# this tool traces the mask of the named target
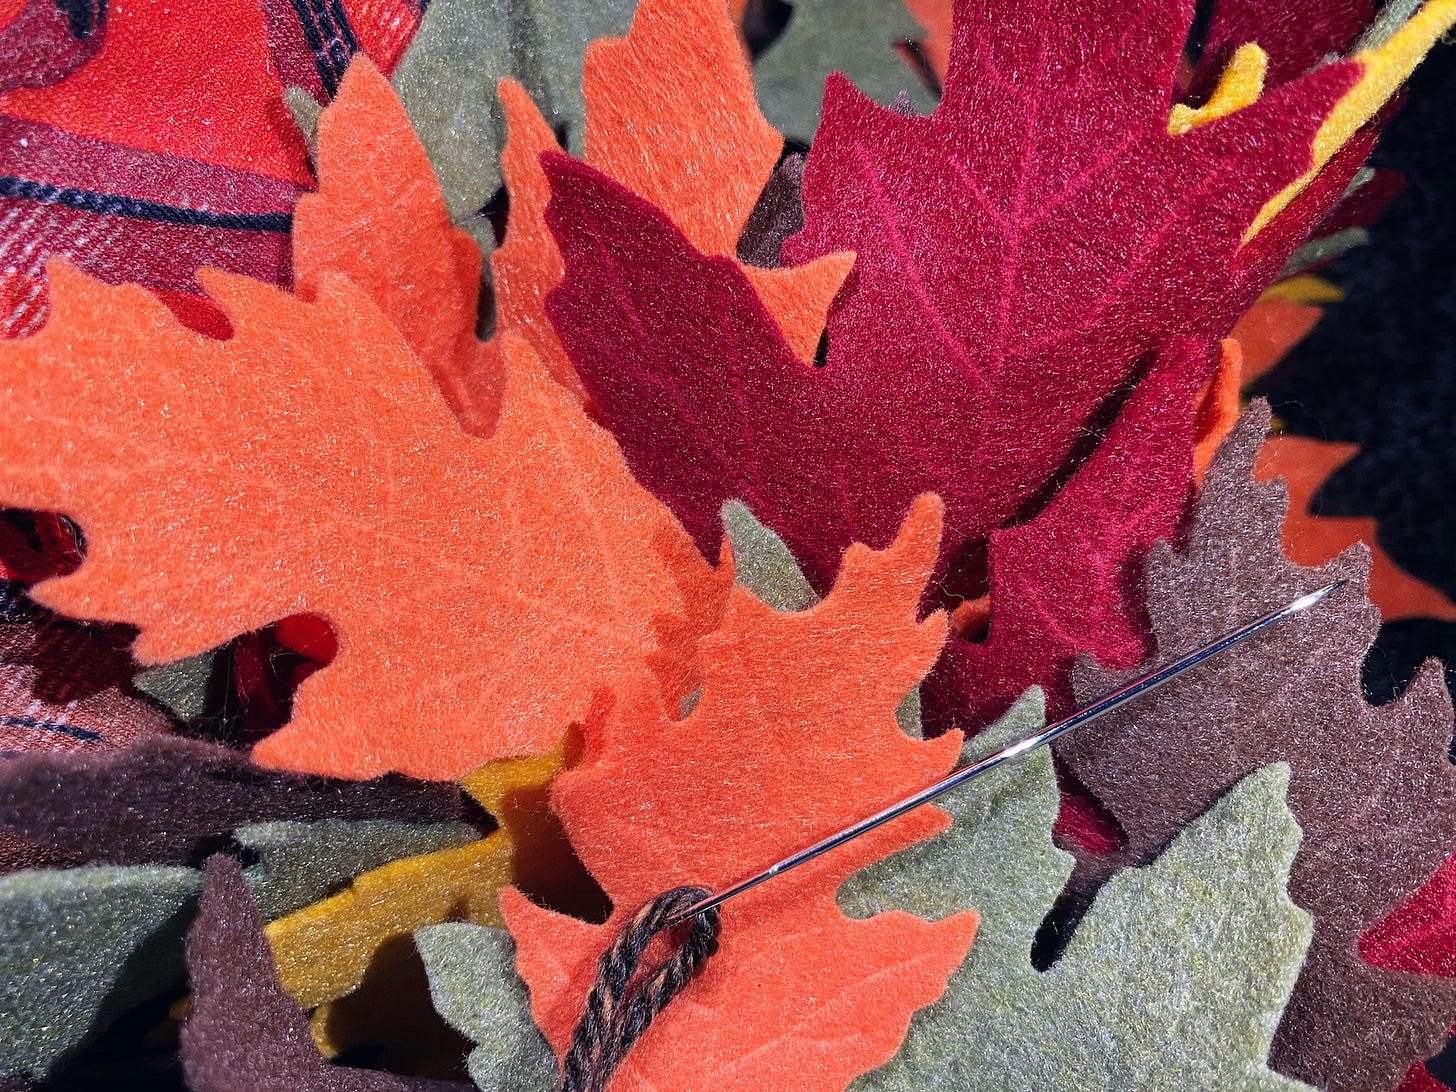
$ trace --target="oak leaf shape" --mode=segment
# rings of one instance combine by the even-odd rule
[[[1030,1088],[1307,1090],[1266,1068],[1270,1043],[1311,935],[1310,917],[1291,903],[1284,887],[1301,834],[1283,800],[1289,769],[1272,766],[1251,775],[1188,827],[1146,868],[1123,872],[1103,889],[1056,965],[1040,971],[1032,966],[1032,947],[1038,928],[1072,872],[1072,857],[1054,847],[1051,833],[1060,800],[1049,754],[1038,752],[944,798],[954,824],[943,835],[870,866],[841,888],[840,905],[855,917],[896,907],[933,919],[974,904],[983,919],[977,942],[941,999],[914,1017],[906,1044],[891,1062],[854,1083],[855,1092],[901,1092],[939,1086],[982,1092]],[[1032,690],[997,724],[966,743],[963,759],[970,762],[1043,726],[1041,698]]]
[[[426,777],[456,777],[494,757],[546,751],[598,687],[640,671],[660,617],[683,613],[684,593],[708,567],[684,574],[673,519],[631,480],[614,445],[547,376],[523,343],[506,343],[503,407],[488,441],[464,435],[408,344],[363,291],[326,273],[311,304],[256,282],[210,273],[203,279],[236,331],[225,343],[187,332],[140,289],[107,287],[60,265],[52,273],[54,316],[41,333],[0,347],[8,410],[0,434],[0,495],[9,504],[70,511],[88,535],[89,555],[76,573],[37,585],[35,598],[61,613],[136,624],[138,659],[151,663],[190,656],[285,615],[312,611],[328,619],[340,638],[336,660],[300,686],[291,722],[256,749],[265,764],[361,778],[395,769]]]
[[[1395,972],[1366,964],[1357,949],[1360,936],[1424,883],[1442,863],[1456,837],[1456,770],[1448,759],[1453,713],[1438,662],[1428,661],[1400,700],[1376,709],[1364,701],[1360,666],[1380,624],[1377,610],[1364,599],[1369,555],[1358,546],[1322,568],[1303,568],[1285,559],[1279,542],[1286,498],[1282,485],[1254,482],[1250,473],[1269,421],[1267,406],[1257,402],[1214,461],[1180,553],[1158,546],[1147,560],[1147,607],[1157,641],[1151,662],[1164,662],[1267,610],[1339,577],[1351,582],[1302,622],[1270,631],[1060,743],[1057,751],[1075,775],[1109,809],[1127,836],[1126,848],[1110,860],[1084,861],[1083,887],[1113,866],[1146,862],[1187,822],[1249,771],[1274,761],[1291,764],[1290,805],[1305,834],[1291,873],[1290,894],[1316,918],[1313,943],[1276,1038],[1272,1063],[1279,1071],[1337,1091],[1394,1086],[1411,1063],[1437,1052],[1456,1016],[1456,981]],[[1108,689],[1117,677],[1087,666],[1075,673],[1075,692],[1081,700]]]
[[[558,1055],[565,1050],[593,978],[596,959],[634,910],[663,890],[684,882],[723,886],[934,779],[954,762],[959,740],[912,740],[895,724],[894,709],[934,659],[946,627],[942,615],[917,624],[918,603],[938,546],[939,507],[929,498],[917,503],[896,542],[884,552],[852,548],[837,585],[820,605],[796,613],[778,612],[741,589],[734,592],[722,627],[703,642],[706,685],[693,713],[677,721],[650,690],[631,691],[589,723],[584,764],[558,778],[551,800],[582,860],[613,901],[606,925],[592,925],[538,908],[513,889],[502,893],[503,915],[517,945],[517,969],[530,988],[533,1017]],[[685,992],[661,1013],[623,1062],[616,1083],[686,1089],[775,1087],[789,1071],[801,1088],[837,1088],[893,1055],[913,1011],[935,999],[969,947],[977,918],[967,911],[933,925],[900,912],[851,923],[834,906],[835,888],[867,863],[945,829],[945,814],[923,809],[724,907],[720,949]]]

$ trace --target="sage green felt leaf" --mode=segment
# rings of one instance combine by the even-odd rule
[[[416,930],[414,939],[426,968],[432,1000],[440,1017],[477,1045],[467,1060],[468,1073],[482,1092],[547,1092],[559,1083],[558,1063],[531,1016],[527,990],[516,974],[514,947],[509,934],[502,929],[465,923],[449,923]]]
[[[268,921],[326,898],[356,876],[394,860],[461,845],[481,837],[473,827],[462,823],[415,824],[386,821],[354,821],[333,819],[316,822],[276,821],[247,825],[234,832],[235,841],[258,856],[258,861],[243,871],[264,918]]]
[[[903,1049],[890,1063],[855,1082],[857,1092],[907,1092],[935,1086],[977,1091],[1046,1088],[1295,1092],[1309,1087],[1268,1069],[1265,1058],[1312,933],[1310,917],[1289,900],[1285,884],[1301,834],[1284,801],[1289,775],[1286,765],[1269,766],[1250,775],[1179,835],[1151,866],[1121,872],[1101,890],[1058,963],[1043,973],[1033,969],[1029,955],[1037,927],[1070,875],[1073,860],[1050,841],[1059,801],[1050,757],[1043,749],[941,800],[955,821],[945,835],[867,868],[841,889],[840,905],[857,917],[899,907],[932,918],[973,906],[983,915],[975,946],[940,1001],[916,1014]],[[1041,694],[1032,690],[997,725],[967,743],[965,758],[977,758],[1041,725]]]
[[[189,721],[205,713],[207,693],[214,669],[216,653],[209,651],[187,659],[157,666],[137,675],[133,682],[137,688],[155,699],[181,720]]]
[[[581,85],[585,47],[596,38],[626,34],[635,9],[635,0],[432,0],[410,45],[392,77],[393,84],[430,159],[443,190],[451,218],[470,230],[469,219],[489,201],[501,184],[499,157],[505,138],[504,120],[496,92],[497,79],[511,75],[523,84],[555,131],[565,134],[568,149],[581,153],[585,113]],[[477,224],[472,232],[482,242],[486,232]]]
[[[186,868],[145,866],[23,871],[0,877],[0,1075],[25,1074],[42,1079],[126,1010],[163,991],[183,978],[183,939],[202,886],[200,872]]]
[[[864,94],[882,104],[889,104],[899,92],[906,91],[915,110],[925,114],[934,104],[934,99],[895,48],[895,43],[923,37],[925,30],[908,15],[902,0],[794,0],[787,28],[755,63],[755,79],[760,106],[768,120],[786,136],[808,143],[817,129],[826,76],[833,71],[845,74]]]
[[[806,610],[818,604],[820,600],[782,539],[758,520],[745,505],[734,499],[723,504],[720,516],[733,553],[735,584],[745,588],[761,601],[776,611],[791,612]],[[896,720],[903,731],[913,738],[922,738],[920,693],[918,688],[912,689],[896,710]],[[697,702],[694,694],[691,705],[685,705],[681,715],[686,716]]]

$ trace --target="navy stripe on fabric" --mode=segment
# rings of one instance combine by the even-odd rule
[[[65,187],[9,176],[0,176],[0,196],[60,205],[92,213],[180,225],[244,231],[286,233],[291,230],[292,217],[291,213],[229,213],[178,207],[120,196]]]
[[[17,728],[51,732],[67,736],[85,742],[100,742],[103,738],[102,733],[59,722],[48,721],[22,716],[0,715],[0,728]]]
[[[340,0],[291,0],[307,45],[313,55],[316,69],[326,96],[329,100],[335,95],[350,61],[359,48],[357,39]]]

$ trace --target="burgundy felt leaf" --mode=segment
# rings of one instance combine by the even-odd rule
[[[1456,769],[1448,759],[1453,711],[1438,662],[1428,661],[1399,701],[1376,709],[1364,701],[1360,667],[1379,626],[1379,613],[1365,598],[1369,551],[1358,545],[1323,568],[1302,568],[1284,558],[1279,533],[1287,502],[1283,483],[1256,483],[1250,473],[1269,421],[1267,406],[1257,402],[1220,452],[1206,479],[1180,554],[1163,545],[1152,550],[1147,567],[1147,606],[1157,643],[1149,664],[1169,660],[1251,618],[1341,576],[1350,582],[1315,610],[1275,628],[1062,741],[1060,757],[1115,817],[1128,838],[1125,850],[1109,861],[1083,862],[1082,883],[1093,882],[1114,866],[1146,863],[1186,824],[1247,773],[1275,761],[1289,762],[1293,772],[1288,801],[1305,834],[1289,880],[1291,897],[1316,918],[1313,943],[1275,1040],[1272,1062],[1278,1070],[1336,1092],[1393,1088],[1411,1063],[1436,1053],[1456,1017],[1456,981],[1374,967],[1358,954],[1359,937],[1435,873],[1456,841]],[[1075,673],[1075,692],[1082,700],[1106,689],[1120,677],[1085,665]]]
[[[960,3],[944,99],[930,117],[908,116],[872,103],[838,76],[829,78],[821,126],[804,175],[805,228],[783,246],[787,264],[852,250],[858,261],[829,315],[827,367],[810,370],[785,349],[739,272],[697,254],[652,210],[559,163],[554,169],[551,224],[566,262],[567,276],[548,310],[601,419],[617,436],[635,473],[676,511],[706,554],[718,546],[720,505],[736,497],[784,539],[818,591],[825,591],[849,542],[885,546],[917,493],[936,491],[948,505],[944,563],[1010,520],[1067,463],[1089,423],[1153,351],[1177,333],[1221,337],[1305,235],[1272,226],[1241,249],[1241,239],[1265,202],[1306,170],[1319,120],[1360,75],[1358,64],[1329,64],[1273,90],[1253,105],[1176,137],[1167,133],[1173,81],[1192,9],[1181,2],[1036,5],[1008,17],[1002,3]]]
[[[98,754],[33,754],[0,765],[0,828],[97,862],[120,864],[153,863],[193,864],[209,845],[241,825],[268,820],[383,819],[411,822],[452,821],[461,817],[461,797],[454,784],[415,781],[394,775],[362,783],[284,773],[255,766],[245,755],[209,743],[172,736],[149,736],[119,750]]]
[[[975,730],[999,716],[1029,685],[1042,684],[1050,717],[1059,717],[1072,708],[1069,671],[1079,653],[1091,651],[1103,664],[1126,668],[1139,664],[1147,649],[1141,606],[1141,560],[1156,541],[1174,536],[1192,488],[1196,390],[1214,362],[1203,343],[1186,339],[1169,346],[1134,392],[1100,445],[1042,511],[1025,524],[993,531],[989,542],[990,620],[985,640],[952,639],[921,691],[924,722],[930,735],[953,728]]]
[[[1344,53],[1370,22],[1373,10],[1370,0],[1219,0],[1212,8],[1194,81],[1195,88],[1210,88],[1235,49],[1248,42],[1256,42],[1268,56],[1267,81],[1277,84],[1294,78],[1328,55]]]
[[[465,1092],[471,1086],[461,1082],[404,1077],[377,1071],[332,1066],[316,1049],[305,1013],[283,988],[263,928],[263,921],[238,863],[229,858],[215,855],[206,863],[206,880],[198,912],[187,943],[187,960],[192,989],[192,1011],[181,1031],[181,1056],[189,1087],[196,1092]]]

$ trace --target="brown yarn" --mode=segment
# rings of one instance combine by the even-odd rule
[[[716,949],[722,922],[716,909],[695,916],[679,949],[628,992],[645,949],[675,916],[709,895],[707,889],[681,886],[653,899],[628,922],[599,960],[596,978],[564,1063],[561,1092],[601,1092],[629,1050],[663,1008],[690,982]]]

